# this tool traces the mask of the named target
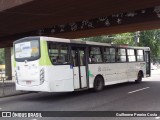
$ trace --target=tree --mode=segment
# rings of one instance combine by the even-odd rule
[[[107,36],[99,36],[86,38],[82,38],[82,40],[89,41],[100,42],[107,43],[111,43],[113,39],[112,36],[111,36],[105,35]]]
[[[0,64],[4,64],[4,60],[5,62],[4,57],[4,49],[0,49]]]
[[[146,31],[140,32],[140,41],[138,45],[141,46],[145,46],[150,47],[151,51],[151,59],[154,60],[158,58],[159,56],[160,58],[160,30],[149,30],[151,31]]]
[[[122,34],[118,34],[114,35],[114,40],[111,42],[114,44],[127,44],[131,46],[135,45],[134,44],[134,33],[124,33]]]
[[[83,38],[83,40],[88,41],[101,42],[105,43],[120,44],[124,44],[133,45],[134,43],[134,34],[132,33],[125,33],[121,34],[116,34],[112,35],[100,36],[95,37]]]

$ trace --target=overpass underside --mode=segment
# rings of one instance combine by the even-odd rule
[[[43,35],[44,36],[50,36],[66,38],[78,38],[94,36],[108,34],[112,34],[126,32],[131,32],[141,30],[156,29],[160,28],[160,0],[140,0],[142,1],[136,0],[132,1],[124,0],[94,0],[96,1],[88,0],[80,0],[82,1],[74,0],[14,0],[0,0],[0,40],[1,42],[0,47],[8,47],[12,46],[12,42],[17,39],[22,37],[31,36]]]

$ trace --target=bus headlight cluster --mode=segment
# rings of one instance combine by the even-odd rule
[[[45,78],[44,73],[45,75],[44,70],[44,69],[43,67],[40,71],[40,84],[42,84],[43,83]]]

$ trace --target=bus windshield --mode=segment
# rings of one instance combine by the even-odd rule
[[[39,44],[39,40],[30,40],[26,41],[15,43],[15,57],[16,61],[22,61],[26,60],[30,61],[31,60],[35,60],[39,58],[40,54]]]

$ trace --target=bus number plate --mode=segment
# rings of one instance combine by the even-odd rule
[[[26,84],[29,85],[31,84],[31,81],[26,81]]]

